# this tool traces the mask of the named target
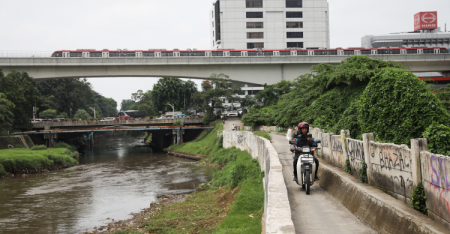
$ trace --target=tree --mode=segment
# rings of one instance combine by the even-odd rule
[[[435,91],[435,93],[436,95],[448,112],[450,112],[450,84],[445,87],[439,89]]]
[[[120,110],[123,111],[130,110],[130,107],[135,104],[135,101],[134,101],[130,99],[124,99],[123,101],[122,99],[121,106]]]
[[[13,110],[15,106],[12,102],[7,99],[6,100],[6,95],[2,93],[0,93],[0,134],[5,131],[6,131],[10,130],[12,126],[14,121],[14,117]]]
[[[45,119],[52,119],[56,117],[57,115],[57,111],[53,109],[48,109],[39,113],[39,117]]]
[[[363,132],[373,132],[376,138],[382,141],[392,142],[398,144],[409,144],[411,139],[417,138],[421,137],[424,131],[434,122],[449,126],[450,120],[450,116],[436,96],[431,93],[426,84],[411,73],[402,70],[386,68],[374,76],[370,81],[360,99],[361,108],[358,119]]]
[[[291,91],[292,82],[284,80],[281,81],[275,84],[271,85],[264,84],[264,90],[259,91],[255,96],[255,98],[259,100],[264,101],[264,105],[267,106],[275,105],[281,96]]]
[[[136,101],[130,108],[132,110],[138,110],[145,111],[145,112],[147,116],[151,116],[158,115],[159,114],[157,109],[156,108],[152,99],[152,91],[150,90],[144,93],[142,90],[138,90],[138,92],[132,94],[132,98]]]
[[[202,102],[202,108],[208,112],[212,115],[215,108],[223,108],[221,98],[225,98],[233,102],[241,99],[237,95],[241,90],[240,86],[231,80],[228,75],[222,74],[213,74],[207,79],[209,80],[202,83],[202,92],[197,93],[196,99],[200,102]]]
[[[33,106],[36,100],[40,99],[39,91],[35,88],[35,84],[32,78],[27,75],[26,71],[21,73],[14,70],[10,73],[5,76],[0,68],[0,93],[5,94],[7,99],[15,105],[12,111],[14,115],[14,121],[13,125],[29,125],[33,110]]]
[[[86,110],[82,109],[78,109],[78,110],[74,116],[75,119],[90,119],[92,118]]]
[[[241,106],[245,108],[246,106],[247,108],[252,107],[259,103],[257,102],[256,98],[252,97],[253,96],[246,95],[241,101]]]

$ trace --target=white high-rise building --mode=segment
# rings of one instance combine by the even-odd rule
[[[213,7],[210,13],[211,39],[211,48],[215,50],[226,49],[252,49],[256,48],[273,49],[302,48],[330,48],[329,20],[329,6],[327,0],[218,0],[213,3]]]

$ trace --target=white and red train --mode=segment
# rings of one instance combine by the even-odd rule
[[[53,52],[52,57],[59,57],[63,58],[74,57],[86,58],[109,57],[113,58],[122,57],[195,57],[223,57],[236,56],[240,57],[261,56],[296,56],[345,55],[373,55],[396,54],[400,55],[421,54],[448,54],[450,49],[443,47],[418,47],[416,48],[352,48],[344,49],[340,48],[332,49],[288,49],[268,50],[264,49],[260,50],[181,50],[165,50],[161,49],[139,50],[90,50],[86,49],[72,50],[62,50]]]

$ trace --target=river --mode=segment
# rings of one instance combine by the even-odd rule
[[[122,136],[118,137],[96,140],[94,148],[85,154],[80,160],[80,165],[72,168],[42,174],[0,179],[0,233],[78,233],[106,224],[113,219],[118,220],[130,218],[132,212],[138,213],[144,208],[148,208],[150,203],[156,201],[157,195],[193,192],[200,183],[209,181],[216,169],[198,164],[194,161],[168,156],[164,153],[157,153],[146,147],[133,147],[143,140]]]

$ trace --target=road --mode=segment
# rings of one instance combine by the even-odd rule
[[[305,191],[293,181],[293,155],[289,150],[289,145],[285,136],[279,135],[275,133],[271,133],[272,139],[272,144],[278,153],[283,168],[283,172],[288,192],[289,201],[291,206],[292,217],[295,227],[296,233],[315,234],[322,233],[327,234],[331,233],[335,234],[344,233],[377,233],[376,231],[362,223],[336,199],[329,194],[317,184],[312,185],[310,195],[306,195]]]

